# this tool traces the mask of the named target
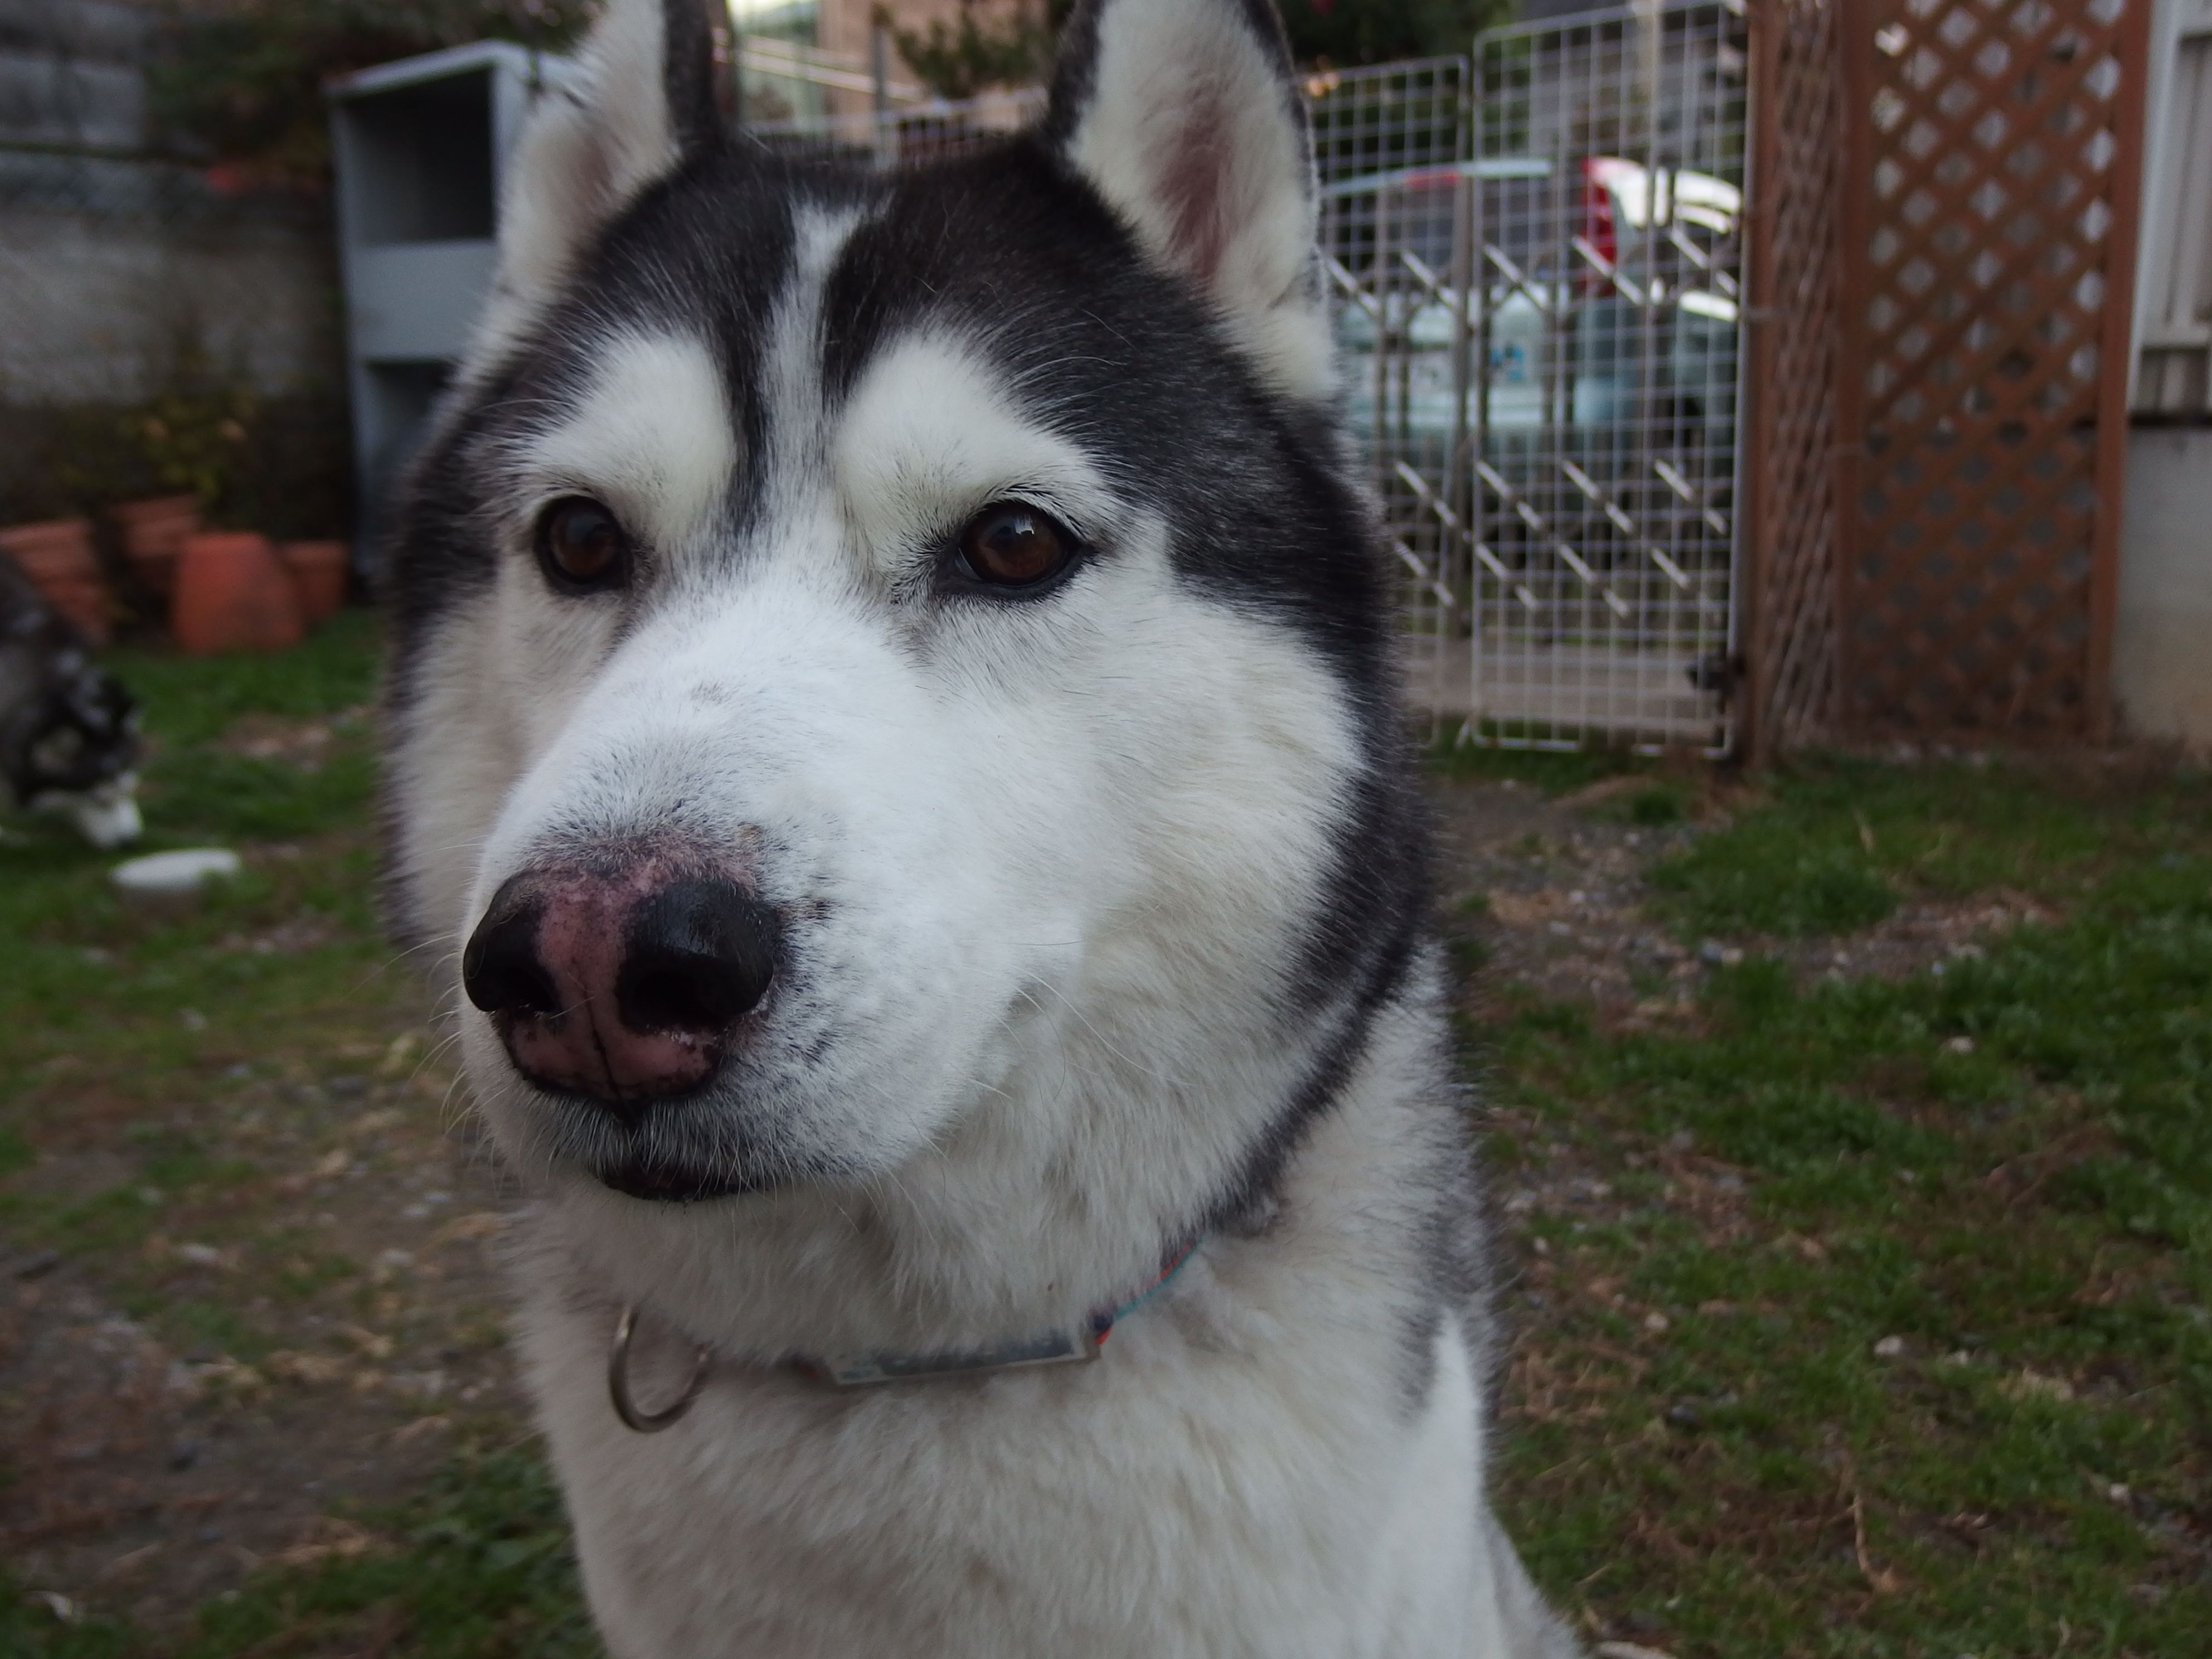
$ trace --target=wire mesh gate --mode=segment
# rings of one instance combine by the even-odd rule
[[[1467,709],[1468,677],[1462,643],[1468,635],[1469,363],[1473,343],[1468,298],[1472,249],[1466,159],[1470,143],[1468,59],[1451,57],[1316,75],[1307,82],[1321,196],[1322,253],[1345,374],[1347,413],[1369,455],[1389,549],[1400,564],[1415,696],[1437,717]]]
[[[1471,741],[1568,747],[1594,739],[1725,750],[1733,733],[1735,513],[1747,59],[1740,8],[1698,0],[1493,31],[1477,40],[1474,55],[1317,77],[1310,84],[1324,198],[1323,240],[1354,428],[1369,445],[1393,549],[1405,569],[1414,694]]]

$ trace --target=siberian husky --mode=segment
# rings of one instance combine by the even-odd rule
[[[68,817],[88,841],[104,850],[120,847],[138,837],[143,827],[136,796],[136,767],[141,747],[137,703],[128,690],[93,660],[93,647],[81,629],[53,607],[11,557],[0,551],[0,777],[16,805]]]
[[[1486,1389],[1495,1360],[1463,1109],[1454,1097],[1416,795],[1394,684],[1391,581],[1335,410],[1302,94],[1267,0],[1092,0],[1077,11],[1042,125],[978,155],[885,174],[787,159],[722,128],[697,0],[610,0],[572,86],[541,97],[509,175],[495,296],[396,517],[389,786],[392,900],[401,933],[435,955],[477,1109],[533,1197],[519,1249],[520,1351],[569,1508],[590,1605],[615,1655],[784,1656],[1564,1656],[1575,1645],[1534,1592],[1486,1501]]]

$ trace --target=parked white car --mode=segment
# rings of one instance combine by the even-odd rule
[[[1395,280],[1384,296],[1340,297],[1336,329],[1346,372],[1347,415],[1363,436],[1386,430],[1401,440],[1449,435],[1459,420],[1455,352],[1463,327],[1486,362],[1481,375],[1469,374],[1468,422],[1498,434],[1561,426],[1589,431],[1642,418],[1662,421],[1685,441],[1724,436],[1734,420],[1738,305],[1723,254],[1741,219],[1741,192],[1722,179],[1684,170],[1652,171],[1620,157],[1589,157],[1582,163],[1584,184],[1577,226],[1531,227],[1502,213],[1484,228],[1487,286],[1473,295]],[[1432,273],[1452,266],[1453,196],[1470,174],[1481,182],[1547,177],[1549,162],[1517,158],[1346,180],[1328,188],[1331,197],[1369,196],[1403,249]]]

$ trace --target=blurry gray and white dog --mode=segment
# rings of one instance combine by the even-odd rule
[[[94,661],[90,644],[80,629],[51,605],[11,558],[0,552],[0,775],[17,806],[64,816],[94,845],[106,849],[126,843],[142,833],[134,774],[140,750],[137,703],[122,684]]]
[[[1572,1653],[1490,1511],[1485,1395],[1496,1358],[1464,1112],[1450,1085],[1443,975],[1427,919],[1423,825],[1394,684],[1392,585],[1335,406],[1301,89],[1266,0],[1093,0],[1077,10],[1042,124],[973,155],[887,174],[780,156],[721,127],[697,0],[610,0],[573,88],[540,99],[506,187],[496,294],[397,513],[388,727],[392,901],[401,933],[435,960],[477,1110],[533,1197],[519,1249],[521,1347],[607,1644],[626,1656],[1552,1656]]]

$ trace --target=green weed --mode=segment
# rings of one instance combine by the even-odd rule
[[[601,1650],[582,1605],[559,1494],[535,1444],[478,1445],[460,1449],[416,1498],[400,1507],[355,1517],[370,1541],[364,1550],[310,1565],[264,1570],[236,1592],[206,1603],[185,1634],[165,1641],[107,1620],[67,1626],[23,1597],[21,1588],[0,1580],[0,1650],[26,1659],[110,1659],[110,1656],[161,1656],[161,1659],[234,1659],[244,1654],[335,1655],[374,1651],[399,1659],[595,1659]]]
[[[1685,791],[1678,785],[1657,784],[1629,795],[1625,805],[1625,817],[1631,823],[1649,828],[1680,823],[1690,815]]]
[[[29,1589],[0,1568],[0,1652],[15,1659],[142,1659],[146,1651],[139,1635],[118,1621],[98,1617],[64,1621],[43,1602],[32,1600]]]
[[[256,1577],[234,1600],[216,1601],[202,1611],[197,1635],[180,1648],[176,1659],[222,1659],[247,1651],[351,1651],[360,1642],[407,1659],[586,1659],[601,1650],[581,1605],[560,1496],[535,1446],[466,1449],[449,1462],[420,1498],[398,1512],[362,1516],[370,1531],[392,1544],[307,1570],[277,1571]]]
[[[239,718],[251,714],[305,720],[360,707],[373,697],[378,675],[376,619],[367,611],[350,610],[339,613],[301,646],[282,653],[239,653],[194,659],[162,647],[118,648],[106,662],[142,700],[145,731],[161,744],[177,745],[213,743]]]
[[[156,1097],[175,1075],[244,1036],[290,1028],[358,992],[385,957],[372,918],[373,744],[365,722],[341,725],[319,767],[240,756],[221,746],[221,737],[241,715],[325,719],[356,708],[374,688],[375,634],[366,617],[346,612],[301,649],[279,655],[191,659],[148,651],[116,653],[113,665],[142,696],[151,747],[143,796],[148,850],[210,842],[246,847],[282,842],[181,916],[134,910],[117,898],[106,877],[116,857],[89,848],[57,821],[21,818],[0,852],[0,1024],[11,1036],[0,1050],[0,1104],[54,1060],[106,1075],[125,1094]],[[254,939],[276,932],[308,939],[305,946],[258,951]],[[327,846],[306,854],[297,843],[319,839]]]

